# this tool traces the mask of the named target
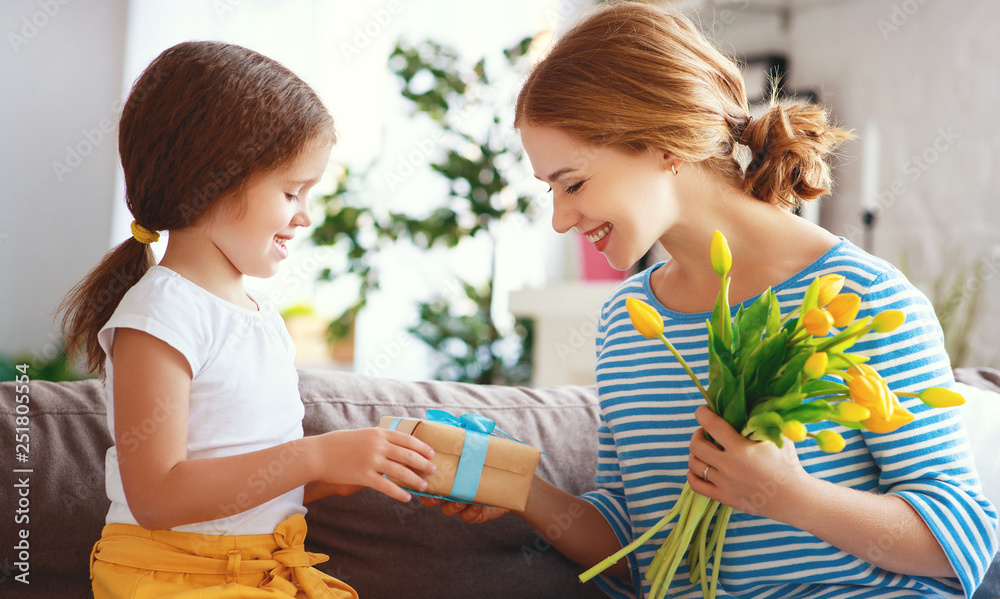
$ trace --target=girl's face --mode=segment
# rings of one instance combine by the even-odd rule
[[[284,167],[255,179],[245,190],[245,212],[233,221],[233,209],[226,207],[213,215],[210,233],[213,243],[236,271],[243,275],[265,278],[275,275],[279,265],[288,255],[287,243],[294,237],[297,228],[311,225],[307,194],[320,179],[327,165],[332,147],[327,144],[312,143],[297,158]]]
[[[635,152],[615,147],[599,147],[586,144],[559,129],[543,126],[523,125],[520,129],[521,139],[537,178],[549,184],[553,194],[553,228],[561,234],[575,228],[604,255],[612,267],[623,271],[635,264],[676,221],[678,213],[671,163],[661,152]]]

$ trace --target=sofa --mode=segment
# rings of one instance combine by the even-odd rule
[[[595,598],[604,596],[595,585],[578,583],[580,568],[557,553],[545,539],[513,515],[477,527],[442,515],[438,509],[423,508],[415,498],[407,505],[367,489],[349,497],[332,497],[309,504],[307,549],[332,556],[320,568],[354,586],[364,599],[443,597]],[[27,463],[16,463],[15,435],[19,426],[14,382],[0,382],[0,443],[3,467],[0,472],[0,597],[77,598],[90,596],[88,557],[103,525],[108,503],[104,489],[104,455],[112,440],[106,428],[103,389],[98,380],[59,383],[29,382]],[[596,460],[597,401],[594,387],[557,386],[537,389],[436,382],[401,382],[331,371],[301,370],[300,389],[305,408],[305,434],[376,425],[383,415],[423,417],[429,407],[457,413],[475,412],[496,420],[498,427],[545,451],[537,474],[576,495],[592,489]],[[976,392],[974,421],[988,426],[971,436],[986,460],[997,453],[996,418],[1000,413],[1000,397],[984,389],[1000,390],[1000,372],[978,370],[956,371],[956,377]],[[996,562],[975,599],[1000,599],[1000,574]],[[1000,466],[995,457],[988,471],[1000,478]],[[552,530],[569,525],[565,518],[553,520]]]

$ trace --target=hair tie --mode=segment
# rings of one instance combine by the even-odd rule
[[[159,240],[159,233],[155,231],[151,231],[146,229],[137,223],[137,221],[133,220],[130,227],[133,237],[140,243],[146,245],[153,243]]]

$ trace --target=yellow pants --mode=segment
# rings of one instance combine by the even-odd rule
[[[302,515],[296,515],[281,523],[271,535],[222,536],[148,530],[135,525],[113,524],[104,527],[101,540],[96,543],[91,558],[91,577],[95,599],[118,599],[173,598],[178,599],[239,598],[277,598],[281,597],[355,599],[359,596],[350,586],[311,567],[328,560],[326,556],[304,551],[306,524]]]

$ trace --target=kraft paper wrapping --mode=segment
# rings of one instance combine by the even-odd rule
[[[505,508],[519,511],[525,508],[528,493],[541,453],[538,449],[517,441],[490,435],[484,465],[473,502],[480,504]],[[438,469],[433,476],[421,476],[429,483],[425,493],[447,497],[453,486],[465,440],[466,430],[455,426],[411,418],[403,418],[395,430],[414,436],[429,445],[436,451],[432,461]],[[389,428],[396,418],[388,416],[380,418],[379,428]],[[390,477],[393,482],[400,483]]]

